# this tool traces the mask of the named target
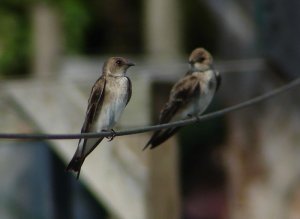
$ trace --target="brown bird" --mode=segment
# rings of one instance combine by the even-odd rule
[[[209,52],[202,48],[198,48],[193,50],[189,58],[190,68],[183,78],[182,78],[172,87],[168,101],[161,110],[159,118],[159,122],[160,124],[188,118],[194,116],[198,116],[205,111],[213,98],[215,93],[220,85],[221,79],[219,73],[213,69],[213,58]],[[180,127],[176,127],[172,128],[168,128],[155,131],[154,133],[144,148],[145,149],[149,147],[152,149],[156,147],[168,139],[178,131]]]
[[[88,105],[84,122],[80,133],[98,132],[111,130],[119,119],[123,111],[131,98],[132,88],[130,79],[126,76],[126,72],[129,67],[134,65],[133,63],[122,57],[111,57],[104,63],[101,77],[96,82],[92,88],[88,102]],[[73,171],[77,172],[77,179],[79,178],[81,167],[85,159],[105,137],[98,138],[80,139],[78,145],[77,149],[72,159],[66,169],[68,171]]]

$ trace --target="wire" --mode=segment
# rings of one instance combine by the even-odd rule
[[[289,83],[264,94],[232,106],[210,113],[201,116],[169,123],[130,129],[125,130],[116,132],[115,133],[108,131],[96,133],[90,133],[68,134],[30,134],[4,133],[0,133],[0,139],[32,139],[37,140],[54,139],[58,140],[59,139],[65,139],[65,140],[69,139],[90,138],[108,137],[113,135],[118,136],[130,135],[135,134],[167,128],[174,127],[180,127],[195,123],[206,120],[212,119],[223,115],[227,113],[242,109],[258,103],[268,99],[276,96],[291,89],[296,87],[296,86],[300,85],[300,78],[297,78]]]

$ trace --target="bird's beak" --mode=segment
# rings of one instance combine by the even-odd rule
[[[128,62],[127,65],[128,67],[133,66],[135,66],[135,63],[131,62]]]

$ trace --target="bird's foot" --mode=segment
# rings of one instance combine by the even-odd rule
[[[197,122],[200,122],[201,119],[200,119],[199,115],[195,115],[190,114],[186,115],[189,117],[187,118],[196,118]]]
[[[108,142],[112,141],[116,135],[116,133],[112,128],[111,131],[111,135],[106,137],[108,140]]]
[[[191,114],[187,114],[188,119],[189,118],[192,118],[194,116]]]

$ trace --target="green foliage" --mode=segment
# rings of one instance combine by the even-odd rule
[[[90,19],[89,20],[89,16],[87,8],[83,1],[77,0],[61,0],[58,6],[61,12],[61,15],[64,28],[65,39],[67,52],[72,53],[78,53],[82,51],[84,46],[84,34]]]
[[[82,52],[84,45],[84,33],[89,21],[89,16],[85,1],[83,0],[1,0],[0,3],[0,75],[4,76],[28,73],[30,68],[31,50],[31,31],[30,10],[37,2],[44,2],[57,9],[60,13],[62,23],[64,32],[66,51],[70,53],[78,53]]]
[[[12,74],[21,74],[28,71],[29,53],[29,30],[28,21],[23,13],[17,13],[10,10],[6,10],[0,9],[0,73],[5,75]]]

